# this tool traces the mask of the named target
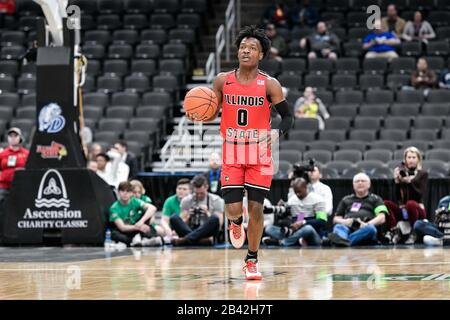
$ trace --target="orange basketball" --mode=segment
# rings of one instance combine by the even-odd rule
[[[218,106],[218,100],[214,91],[207,87],[203,86],[199,86],[189,90],[184,99],[183,106],[185,112],[198,121],[204,121],[209,119],[216,113]]]

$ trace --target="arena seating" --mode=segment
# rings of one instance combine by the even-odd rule
[[[162,145],[175,111],[179,109],[179,101],[187,81],[191,75],[194,64],[193,48],[202,31],[208,6],[207,0],[156,0],[152,1],[134,0],[71,0],[70,4],[78,5],[81,9],[82,18],[81,22],[82,50],[88,59],[87,78],[83,90],[85,123],[93,131],[94,141],[108,147],[118,139],[124,138],[128,142],[130,150],[139,156],[142,171],[152,162],[154,154]],[[22,56],[36,38],[35,17],[42,15],[40,7],[30,0],[17,0],[17,10],[14,16],[6,17],[4,29],[0,31],[0,122],[1,146],[6,144],[6,128],[12,125],[20,127],[24,132],[26,142],[30,143],[34,128],[35,110],[35,79],[36,69],[34,63],[23,65]]]
[[[284,37],[290,48],[289,54],[280,62],[275,60],[263,64],[267,72],[276,76],[282,85],[289,89],[287,97],[292,106],[307,85],[317,88],[317,96],[324,102],[331,116],[325,123],[325,130],[319,131],[311,125],[310,119],[297,119],[293,130],[280,145],[280,155],[290,150],[296,150],[302,153],[302,160],[307,161],[309,157],[315,158],[325,170],[325,178],[343,176],[343,164],[358,167],[376,178],[390,177],[388,167],[390,161],[400,164],[403,148],[414,145],[423,152],[425,162],[432,161],[434,165],[427,165],[431,177],[449,176],[447,152],[450,122],[449,114],[450,102],[450,90],[433,88],[426,97],[420,90],[401,90],[402,86],[410,86],[411,73],[416,67],[416,59],[424,54],[430,68],[438,73],[448,65],[450,25],[450,8],[445,1],[395,1],[400,17],[410,21],[415,9],[426,10],[425,19],[431,23],[438,37],[423,47],[419,42],[404,42],[395,49],[400,57],[389,62],[383,58],[365,59],[361,41],[369,31],[365,26],[367,17],[364,9],[375,1],[362,0],[334,1],[310,1],[319,10],[322,21],[326,21],[330,31],[340,36],[341,46],[338,60],[334,62],[327,59],[307,59],[307,51],[299,48],[299,39],[307,35],[311,30],[295,26],[278,28],[278,33]],[[381,8],[384,16],[388,1],[382,1]],[[305,143],[301,149],[289,141]],[[292,6],[296,1],[288,1]]]

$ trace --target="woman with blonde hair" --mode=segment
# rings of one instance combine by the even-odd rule
[[[387,219],[388,226],[391,230],[404,221],[409,222],[409,227],[403,228],[410,232],[411,228],[417,220],[421,220],[426,219],[426,213],[422,201],[426,190],[428,179],[428,173],[422,169],[422,154],[417,148],[412,146],[405,149],[402,164],[394,169],[394,174],[396,201],[385,200],[385,204],[388,208],[389,212]],[[414,243],[414,238],[411,232],[409,237],[405,243],[410,244]]]
[[[315,91],[312,87],[306,87],[304,91],[304,95],[302,97],[298,98],[294,105],[295,115],[296,118],[317,118],[319,125],[319,129],[322,130],[325,128],[325,124],[324,120],[328,119],[330,116],[326,107],[319,97],[316,96]]]
[[[137,180],[131,180],[130,182],[135,199],[136,198],[146,203],[152,204],[152,200],[146,195],[146,191],[141,181]],[[155,222],[155,216],[153,216],[150,221],[150,227],[153,231],[153,233],[163,237],[165,236],[165,232],[163,228]]]

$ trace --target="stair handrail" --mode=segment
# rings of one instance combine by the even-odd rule
[[[215,54],[212,52],[210,52],[205,67],[205,72],[207,77],[206,80],[207,83],[212,83],[214,78],[217,73],[216,71],[216,67]]]
[[[225,28],[223,24],[221,24],[218,29],[216,33],[215,40],[215,44],[216,50],[215,54],[216,64],[216,73],[219,73],[221,69],[221,55],[226,45],[226,43]]]
[[[225,12],[225,26],[226,30],[225,34],[226,44],[226,62],[230,61],[230,48],[231,44],[234,40],[236,32],[236,21],[237,23],[236,14],[236,0],[230,0],[228,4],[227,8]]]

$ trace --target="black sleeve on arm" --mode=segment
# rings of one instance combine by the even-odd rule
[[[286,100],[284,100],[279,103],[273,106],[275,108],[282,118],[282,120],[279,126],[279,129],[281,133],[280,136],[286,134],[293,126],[294,122],[294,118],[292,113]]]

